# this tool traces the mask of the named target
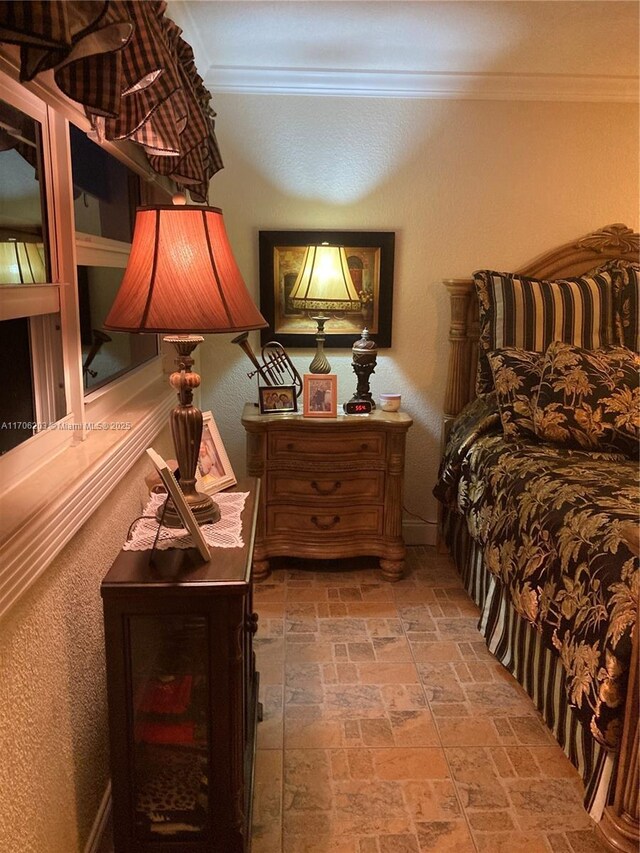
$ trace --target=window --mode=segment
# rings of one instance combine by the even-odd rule
[[[83,380],[85,393],[102,386],[158,354],[157,337],[105,331],[102,326],[120,285],[129,254],[135,220],[135,211],[140,199],[140,179],[138,175],[87,137],[81,130],[71,124],[70,135],[76,241],[80,328],[83,362]]]
[[[37,119],[4,101],[0,101],[0,282],[6,284],[43,283],[50,280],[48,257],[48,236],[46,230],[46,194],[43,182],[42,126]]]
[[[86,136],[77,126],[70,125],[70,136],[75,223],[76,232],[94,235],[126,243],[132,240],[136,208],[140,200],[140,177]]]
[[[0,99],[0,359],[5,368],[0,391],[0,454],[4,454],[31,437],[45,424],[58,421],[65,413],[65,405],[58,288],[46,283],[52,281],[47,223],[47,195],[43,143],[45,139],[42,110],[31,112]]]
[[[151,173],[142,154],[132,146],[97,145],[86,138],[87,120],[76,105],[36,82],[27,89],[18,84],[16,63],[0,53],[1,104],[0,109],[0,351],[4,372],[0,396],[0,421],[20,428],[0,429],[0,617],[47,566],[165,426],[173,395],[163,375],[161,359],[157,355],[157,337],[109,334],[111,341],[100,340],[101,328],[127,262],[136,203],[167,203],[172,187]]]
[[[77,266],[80,313],[80,323],[83,359],[83,377],[85,393],[102,386],[158,354],[157,336],[153,335],[139,335],[103,330],[102,325],[117,293],[123,276],[124,268],[96,265],[81,265]]]

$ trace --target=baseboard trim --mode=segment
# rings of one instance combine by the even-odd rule
[[[402,525],[403,537],[406,545],[422,545],[435,546],[437,541],[437,524],[434,522],[428,522],[416,519],[404,519]]]
[[[84,853],[98,853],[101,845],[103,835],[108,822],[111,811],[111,783],[109,780],[99,806],[90,834],[84,849]]]

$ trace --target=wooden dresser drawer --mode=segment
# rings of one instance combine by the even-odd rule
[[[347,432],[336,431],[325,435],[321,431],[315,432],[310,430],[298,431],[292,429],[286,432],[271,431],[268,438],[268,455],[270,460],[309,457],[324,457],[327,461],[343,457],[371,458],[377,460],[384,458],[385,436],[382,432],[369,431]]]
[[[269,471],[267,481],[267,500],[271,501],[312,500],[316,502],[339,502],[345,499],[364,501],[368,503],[382,503],[384,492],[384,473],[380,471],[353,471],[341,473],[299,473],[292,471]]]
[[[270,533],[276,535],[285,533],[291,536],[291,540],[309,537],[329,537],[352,536],[358,534],[381,534],[383,527],[383,506],[356,506],[338,507],[328,510],[321,507],[315,508],[284,504],[280,505],[275,504],[267,507],[267,522]]]

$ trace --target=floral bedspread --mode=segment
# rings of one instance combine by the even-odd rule
[[[492,413],[496,405],[490,398],[474,402],[453,425],[435,494],[441,501],[465,514],[470,534],[483,548],[486,567],[508,588],[515,610],[540,631],[547,646],[556,650],[567,673],[568,699],[596,739],[613,749],[620,734],[631,649],[631,635],[636,619],[640,581],[638,562],[624,539],[638,523],[640,510],[638,463],[619,455],[565,449],[540,444],[506,443]]]

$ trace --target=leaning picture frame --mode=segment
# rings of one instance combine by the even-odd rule
[[[202,557],[205,561],[209,561],[211,557],[210,549],[203,535],[192,511],[187,503],[176,479],[166,462],[153,448],[147,448],[147,453],[157,470],[167,491],[168,497],[172,500],[177,513],[184,527],[189,533]]]
[[[291,294],[302,266],[306,247],[326,243],[344,246],[353,284],[361,301],[360,311],[330,315],[324,330],[327,348],[350,348],[366,326],[379,348],[391,347],[395,232],[322,231],[259,231],[260,310],[270,326],[260,332],[262,345],[276,338],[285,347],[315,347],[317,324],[308,312],[294,308],[291,299]]]
[[[237,483],[237,479],[235,475],[213,416],[210,411],[202,412],[203,420],[203,427],[196,472],[196,482],[198,490],[208,494],[214,494]]]
[[[304,374],[303,379],[303,417],[328,418],[337,418],[337,374]]]

